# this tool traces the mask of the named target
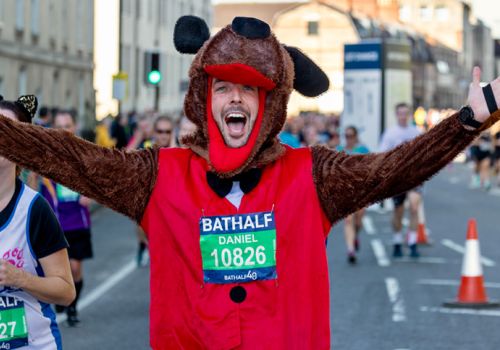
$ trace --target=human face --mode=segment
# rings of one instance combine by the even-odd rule
[[[8,109],[1,109],[0,107],[0,114],[10,119],[14,120],[18,120],[18,119],[15,113],[12,111]],[[3,169],[9,167],[15,168],[15,164],[9,161],[5,158],[0,156],[0,169]]]
[[[173,129],[172,125],[169,121],[165,120],[158,120],[155,126],[154,132],[154,136],[155,144],[160,147],[169,147],[170,145]]]
[[[403,127],[406,127],[408,123],[410,115],[410,109],[407,107],[403,106],[396,109],[396,115],[398,124]]]
[[[318,142],[318,135],[317,130],[314,125],[310,125],[305,128],[303,136],[304,136],[304,140],[307,146],[313,146],[317,144]]]
[[[355,132],[350,128],[347,128],[344,135],[346,142],[346,146],[349,148],[353,148],[357,143],[357,136]]]
[[[214,79],[211,89],[212,97],[212,114],[215,120],[227,146],[233,148],[238,148],[243,146],[247,143],[254,126],[257,116],[259,108],[259,92],[257,87],[232,83],[230,82]]]
[[[54,122],[54,127],[57,129],[62,129],[70,132],[74,134],[76,133],[76,125],[73,120],[70,114],[66,113],[61,113],[56,115]]]

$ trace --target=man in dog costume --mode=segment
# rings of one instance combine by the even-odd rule
[[[268,25],[256,19],[239,17],[211,38],[205,23],[196,17],[186,16],[177,21],[174,41],[179,52],[196,54],[189,73],[190,83],[184,106],[186,116],[197,125],[197,131],[183,140],[186,149],[149,149],[129,152],[101,148],[62,131],[21,125],[0,116],[0,154],[17,163],[137,220],[148,234],[151,257],[151,346],[155,349],[330,349],[329,288],[325,240],[332,223],[361,208],[419,185],[448,163],[484,129],[499,118],[495,100],[500,100],[500,82],[494,81],[484,94],[479,84],[480,69],[475,70],[468,106],[442,122],[426,134],[387,153],[351,156],[321,147],[291,149],[278,142],[277,135],[285,122],[287,102],[293,88],[307,96],[317,96],[328,89],[328,80],[320,68],[298,50],[281,44],[271,32]]]

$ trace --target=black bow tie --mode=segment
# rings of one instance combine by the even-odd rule
[[[211,172],[207,172],[206,175],[207,181],[212,190],[220,197],[223,198],[227,196],[230,192],[232,188],[234,181],[239,181],[241,190],[246,194],[253,190],[259,182],[262,174],[262,170],[257,168],[253,168],[244,173],[235,176],[231,178],[222,178],[218,177],[215,173]]]

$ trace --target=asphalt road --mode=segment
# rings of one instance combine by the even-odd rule
[[[500,299],[500,190],[494,190],[489,193],[468,188],[470,169],[462,164],[454,164],[444,170],[426,185],[425,208],[427,224],[433,245],[421,248],[422,257],[416,262],[407,258],[395,262],[390,258],[391,245],[390,212],[367,211],[358,264],[354,267],[347,264],[341,223],[334,227],[327,248],[330,267],[332,349],[500,349],[500,309],[484,311],[450,310],[441,306],[444,301],[455,298],[460,280],[463,254],[456,250],[464,245],[468,219],[474,216],[477,220],[481,251],[485,258],[483,268],[489,299]],[[80,310],[81,325],[75,329],[65,326],[64,318],[60,319],[64,348],[71,350],[95,348],[100,349],[148,349],[149,268],[135,268],[134,262],[136,245],[134,226],[129,220],[107,209],[99,209],[93,216],[95,258],[84,264],[85,285]]]

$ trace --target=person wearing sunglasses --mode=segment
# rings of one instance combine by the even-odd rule
[[[172,147],[172,142],[173,124],[171,120],[168,116],[159,116],[155,121],[153,127],[153,144],[161,148],[164,147]]]
[[[357,262],[356,251],[358,251],[360,246],[358,236],[362,226],[362,220],[365,209],[363,208],[347,216],[344,221],[344,232],[347,250],[347,259],[350,264],[354,264]],[[353,126],[347,126],[344,133],[345,143],[346,144],[337,146],[337,151],[342,151],[348,154],[369,154],[369,149],[359,142],[357,128]]]

